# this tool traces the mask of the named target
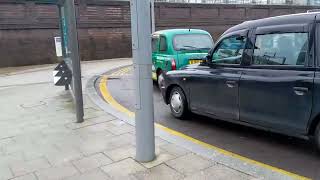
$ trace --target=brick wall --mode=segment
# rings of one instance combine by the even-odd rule
[[[0,0],[0,67],[16,66],[36,64],[52,63],[57,62],[54,45],[54,36],[59,36],[58,21],[58,10],[56,6],[52,5],[29,2],[24,2],[20,0]],[[104,59],[108,58],[127,57],[131,56],[130,12],[129,2],[115,2],[100,0],[79,0],[77,3],[77,16],[80,46],[81,59],[85,60]],[[180,4],[159,3],[155,5],[156,26],[158,30],[170,28],[200,28],[209,31],[215,39],[229,27],[250,19],[254,19],[278,15],[302,12],[306,12],[311,7],[277,6],[226,5]]]

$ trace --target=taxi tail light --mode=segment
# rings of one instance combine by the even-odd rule
[[[172,59],[171,62],[171,70],[176,70],[176,63],[175,59]]]

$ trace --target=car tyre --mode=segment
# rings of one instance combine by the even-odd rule
[[[170,95],[169,103],[171,112],[174,117],[180,119],[184,119],[188,113],[188,107],[187,100],[183,91],[180,87],[176,86],[171,90]]]
[[[163,85],[163,81],[164,79],[163,78],[162,71],[160,70],[157,75],[157,83],[160,90],[162,86]]]
[[[319,122],[316,129],[315,134],[315,138],[314,139],[317,150],[320,152],[320,122]]]

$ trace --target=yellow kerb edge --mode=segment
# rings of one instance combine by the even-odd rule
[[[242,156],[225,150],[220,148],[201,141],[169,128],[164,126],[157,123],[154,123],[156,127],[165,131],[173,135],[180,137],[207,148],[210,149],[214,150],[226,156],[228,156],[256,165],[288,176],[294,179],[301,180],[312,180],[309,178],[305,177],[286,171],[282,169],[265,164],[248,158]],[[108,78],[107,76],[103,76],[100,81],[99,86],[100,91],[105,101],[107,102],[116,109],[121,112],[126,114],[130,117],[135,117],[134,112],[132,112],[117,102],[112,96],[108,89],[107,84]]]

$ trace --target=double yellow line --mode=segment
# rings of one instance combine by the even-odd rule
[[[157,123],[155,123],[156,128],[158,128],[171,134],[185,139],[209,149],[211,149],[220,153],[226,156],[227,156],[238,159],[251,164],[255,165],[283,174],[292,178],[292,179],[307,180],[312,180],[309,178],[305,177],[286,171],[282,169],[265,164],[245,157],[225,150],[207,143],[201,141],[187,135],[164,126]],[[100,81],[99,86],[100,92],[106,102],[108,103],[114,108],[123,113],[124,113],[130,117],[135,117],[134,112],[132,112],[117,102],[112,96],[108,89],[108,76],[103,76]]]

